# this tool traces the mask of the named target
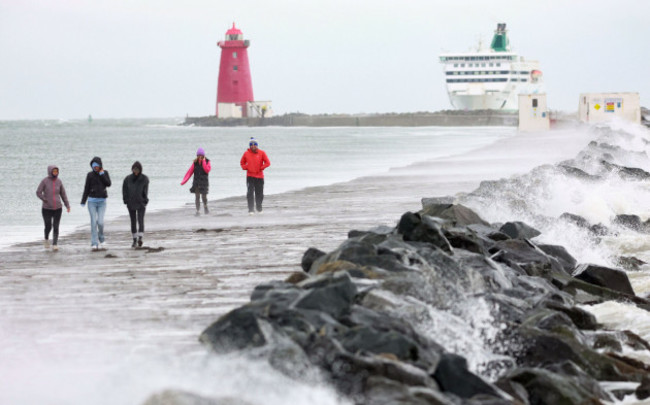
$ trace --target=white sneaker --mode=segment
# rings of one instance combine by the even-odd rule
[[[93,245],[92,248],[93,251],[97,251],[98,250],[98,246],[97,245]]]
[[[104,242],[100,242],[99,245],[99,249],[106,249],[106,244]]]
[[[59,249],[58,245],[53,245],[52,248],[53,251],[58,251]]]
[[[259,215],[262,215],[264,213],[262,212],[264,211],[261,210],[257,211],[258,216]]]
[[[252,216],[256,214],[252,211],[250,211],[249,214],[249,216]]]
[[[51,248],[50,247],[50,245],[49,240],[45,239],[47,240],[44,240],[43,245],[45,249]]]

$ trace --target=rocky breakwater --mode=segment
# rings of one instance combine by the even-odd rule
[[[296,272],[285,280],[257,285],[249,303],[228,313],[207,328],[199,339],[216,353],[240,353],[267,361],[276,369],[295,379],[333,384],[343,397],[357,404],[598,404],[635,393],[640,399],[650,394],[650,367],[623,355],[623,349],[650,350],[650,344],[632,332],[606,330],[579,305],[618,300],[632,303],[650,311],[650,302],[635,295],[625,273],[617,269],[578,263],[562,246],[535,243],[538,231],[521,222],[491,225],[465,206],[433,202],[420,211],[404,213],[395,228],[380,227],[366,231],[349,231],[349,237],[336,250],[326,253],[310,247],[301,259],[304,272]],[[601,382],[628,382],[623,389],[605,390]]]

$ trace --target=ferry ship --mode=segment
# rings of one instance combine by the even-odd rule
[[[543,93],[543,84],[542,75],[538,61],[526,60],[510,49],[505,23],[498,23],[489,49],[482,49],[481,44],[476,52],[456,53],[445,53],[440,55],[440,61],[443,65],[449,99],[454,108],[460,110],[503,110],[514,111],[518,109],[518,94]]]

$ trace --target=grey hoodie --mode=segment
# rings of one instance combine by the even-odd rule
[[[42,208],[47,209],[54,210],[62,208],[61,198],[67,209],[71,208],[70,207],[65,190],[61,180],[57,177],[54,177],[52,173],[54,169],[58,169],[58,167],[54,165],[50,165],[47,170],[48,176],[43,179],[36,190],[37,197],[43,201]]]

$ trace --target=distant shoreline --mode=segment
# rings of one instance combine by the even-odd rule
[[[396,113],[364,114],[321,114],[313,115],[298,113],[291,113],[277,116],[262,118],[219,118],[215,116],[197,117],[186,117],[181,125],[190,126],[215,127],[225,127],[246,126],[250,127],[265,126],[295,126],[318,127],[384,127],[393,126],[406,127],[429,126],[518,126],[518,113],[490,110],[468,111],[446,110],[435,112]]]

